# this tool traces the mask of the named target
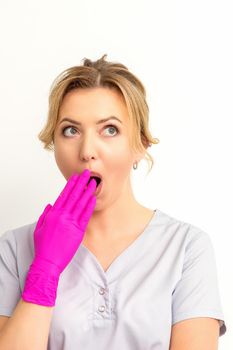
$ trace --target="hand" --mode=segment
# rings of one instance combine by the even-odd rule
[[[57,286],[60,274],[70,262],[82,241],[87,226],[96,205],[96,198],[94,194],[96,187],[96,182],[93,178],[87,186],[90,177],[90,172],[87,170],[80,175],[73,175],[68,181],[65,187],[55,202],[53,206],[47,205],[36,226],[34,233],[35,256],[28,273],[22,297],[26,301],[38,303],[41,305],[52,306],[55,304]]]
[[[42,259],[56,265],[61,273],[73,257],[79,246],[80,245],[86,230],[87,225],[93,212],[96,202],[96,198],[93,194],[96,188],[96,182],[93,178],[84,192],[84,190],[90,178],[90,172],[88,171],[85,177],[85,173],[79,176],[77,175],[72,176],[68,181],[64,189],[52,207],[47,206],[44,213],[38,223],[34,233],[35,257],[36,261]]]

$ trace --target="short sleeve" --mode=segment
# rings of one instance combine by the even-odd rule
[[[11,316],[20,299],[21,295],[18,272],[17,270],[16,247],[16,243],[14,235],[12,231],[6,231],[0,238],[0,315]]]
[[[172,295],[172,325],[182,320],[199,317],[209,317],[219,320],[220,329],[219,334],[221,337],[226,331],[226,327],[222,310],[218,284],[217,269],[214,250],[210,237],[206,232],[201,231],[189,237],[186,246],[181,277],[174,289]]]

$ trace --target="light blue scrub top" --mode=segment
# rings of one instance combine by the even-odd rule
[[[79,349],[92,350],[164,350],[169,348],[172,325],[186,319],[200,317],[209,317],[219,320],[219,336],[223,335],[226,331],[226,326],[224,320],[218,286],[218,281],[214,250],[209,235],[198,227],[174,218],[156,208],[152,218],[141,234],[116,258],[105,272],[95,257],[82,243],[73,258],[60,276],[57,294],[56,304],[53,311],[48,343],[48,350],[75,350]],[[11,316],[21,297],[27,273],[34,256],[33,234],[37,222],[7,231],[0,238],[0,315]]]

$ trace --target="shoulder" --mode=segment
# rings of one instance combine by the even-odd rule
[[[209,268],[210,270],[216,268],[215,253],[210,235],[197,225],[178,219],[167,214],[166,213],[158,212],[157,230],[158,234],[158,239],[156,239],[157,246],[159,246],[167,257],[169,257],[169,261],[172,267],[174,283],[178,282],[183,274],[184,279],[187,275],[199,274],[199,270],[205,271]],[[154,230],[156,232],[156,226]]]
[[[211,240],[209,234],[202,229],[201,227],[178,218],[159,210],[157,210],[157,223],[160,227],[163,237],[164,238],[170,241],[173,241],[174,245],[178,244],[180,249],[184,249],[186,252],[192,248],[193,246],[197,247],[203,244],[207,245],[211,244]]]
[[[33,223],[28,224],[5,231],[0,237],[0,252],[1,254],[5,252],[11,252],[11,254],[15,255],[30,248],[33,253],[33,246],[34,248],[33,239],[33,235],[37,222],[33,222]]]

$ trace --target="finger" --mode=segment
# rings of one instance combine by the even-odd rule
[[[54,209],[60,209],[65,206],[64,205],[66,201],[68,196],[69,196],[75,185],[78,180],[79,176],[79,175],[75,173],[69,178],[64,188],[56,200],[53,206]]]
[[[36,229],[40,228],[42,226],[44,219],[46,215],[49,211],[52,206],[50,205],[52,204],[48,204],[45,208],[43,212],[39,218],[38,223],[37,221]]]
[[[92,215],[93,212],[96,205],[96,197],[94,196],[92,196],[84,209],[79,220],[79,225],[82,231],[85,232],[88,224]]]
[[[75,206],[78,210],[81,200],[82,202],[82,196],[85,191],[85,187],[87,186],[88,182],[90,179],[90,171],[86,171],[88,172],[82,173],[82,174],[78,179],[75,185],[70,192],[68,197],[67,197],[64,206],[65,204],[65,210],[70,213],[72,213]]]
[[[82,213],[87,204],[94,193],[96,189],[97,185],[97,183],[95,179],[92,179],[88,185],[87,184],[87,189],[83,191],[81,199],[78,200],[74,198],[74,202],[72,204],[71,211],[72,215],[78,219],[79,219],[79,217]]]
[[[34,246],[36,246],[36,241],[37,237],[39,234],[39,230],[43,224],[45,218],[47,214],[50,210],[52,207],[52,205],[48,204],[45,208],[43,212],[39,218],[39,219],[35,228],[33,237],[34,241]]]

